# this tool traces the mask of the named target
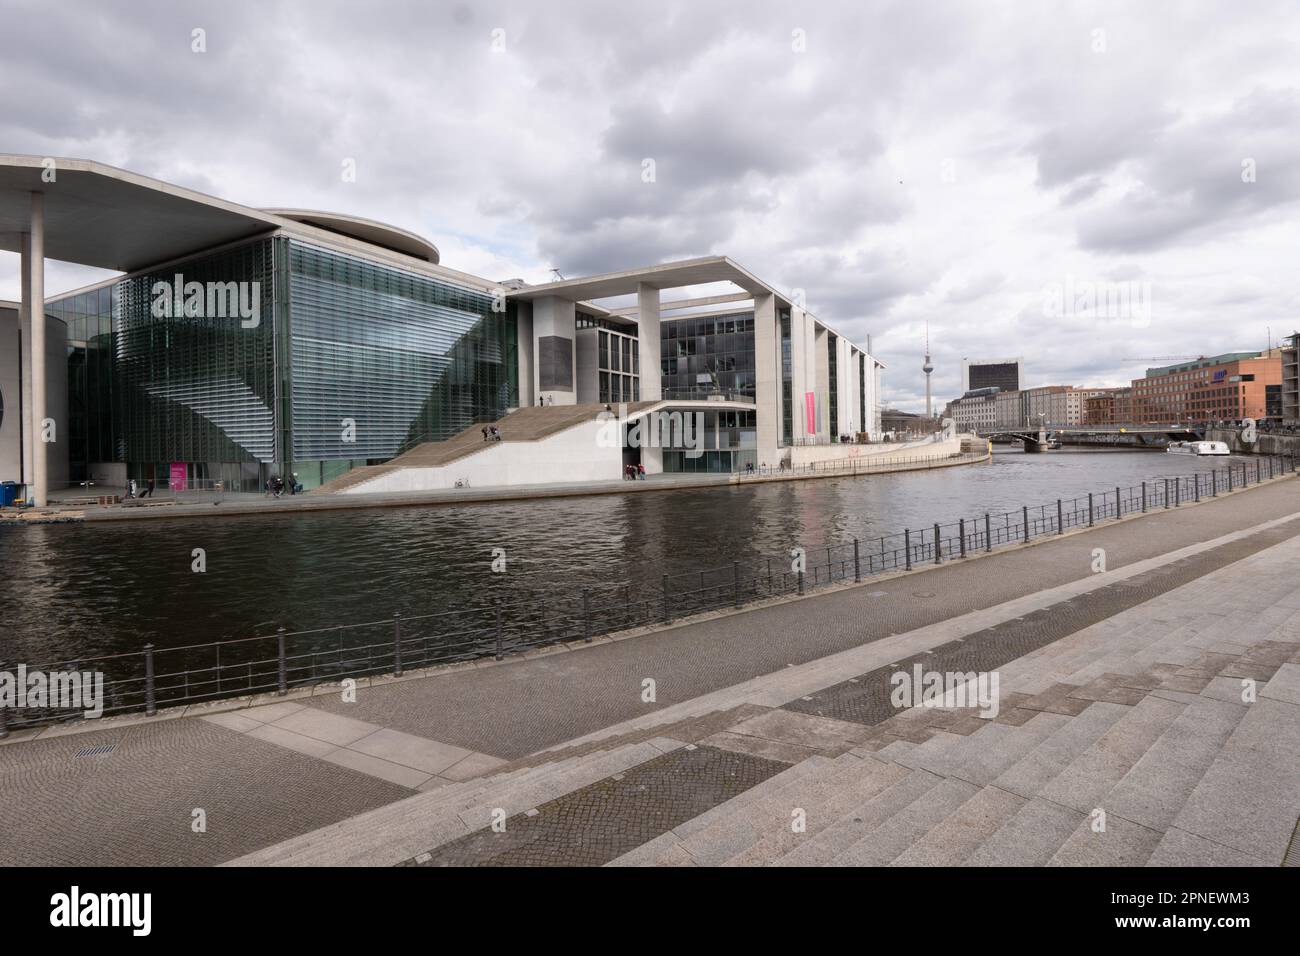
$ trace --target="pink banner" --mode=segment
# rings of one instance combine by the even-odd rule
[[[170,490],[175,491],[181,491],[186,490],[187,480],[187,467],[185,463],[180,463],[174,462],[170,464],[169,483]]]
[[[814,392],[805,392],[806,418],[806,430],[808,435],[815,435],[817,431],[816,418],[816,401]]]

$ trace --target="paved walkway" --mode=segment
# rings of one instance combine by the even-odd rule
[[[377,681],[360,689],[357,703],[345,703],[326,688],[312,697],[192,718],[126,721],[79,734],[66,728],[0,747],[0,863],[210,863],[228,860],[357,814],[401,811],[420,790],[440,799],[471,799],[473,790],[509,776],[555,799],[658,757],[671,755],[684,741],[713,747],[738,737],[759,741],[754,758],[800,767],[812,756],[838,760],[800,742],[735,731],[747,720],[811,722],[833,740],[846,719],[819,715],[801,699],[870,670],[856,657],[847,673],[842,655],[884,654],[873,668],[1081,597],[1106,602],[1102,622],[1117,620],[1141,607],[1103,591],[1148,574],[1136,599],[1183,588],[1300,534],[1300,521],[1282,520],[1300,511],[1300,484],[1288,479],[1189,508],[1163,512],[1005,552],[821,595],[582,648],[413,679]],[[1244,617],[1239,627],[1295,628],[1297,609],[1270,595],[1271,604]],[[732,798],[719,783],[671,806],[674,814]],[[529,777],[556,759],[569,761],[565,776]],[[1109,572],[1092,573],[1095,548],[1105,548]],[[774,768],[757,764],[736,770],[763,781]],[[698,760],[716,782],[725,759]],[[205,811],[207,832],[194,834],[191,821],[197,808]],[[655,701],[645,701],[646,679],[654,680]],[[108,754],[77,754],[112,746]]]

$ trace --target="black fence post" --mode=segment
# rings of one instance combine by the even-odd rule
[[[401,677],[403,674],[403,668],[401,644],[401,614],[398,610],[394,616],[394,676]]]
[[[281,626],[277,628],[277,696],[283,696],[287,695],[287,664],[285,627]]]
[[[1230,465],[1226,468],[1227,476],[1227,491],[1231,493],[1234,489],[1234,475],[1232,466]]]
[[[495,611],[495,660],[499,662],[503,660],[503,638],[502,615],[500,600],[499,598],[494,601]]]
[[[0,703],[0,739],[4,739],[9,736],[9,732],[7,722],[7,707]],[[0,672],[4,671],[6,666],[6,662],[0,660]]]
[[[1116,519],[1118,520],[1122,515],[1122,500],[1121,489],[1117,485],[1116,490]]]
[[[1027,505],[1022,507],[1024,527],[1024,542],[1029,544],[1030,536],[1030,530]]]
[[[985,541],[986,545],[985,549],[986,553],[991,552],[992,548],[991,527],[990,515],[986,512],[984,517],[985,531]]]
[[[592,626],[590,602],[590,588],[584,588],[583,596],[584,636],[584,643],[591,643],[592,639]]]
[[[854,567],[855,571],[854,576],[855,583],[860,583],[861,579],[860,558],[859,540],[855,537],[854,542]]]
[[[967,555],[967,547],[965,527],[965,523],[964,518],[959,518],[960,557],[964,559]]]
[[[1217,470],[1211,469],[1210,473],[1211,485],[1211,497],[1217,497],[1217,489],[1218,485],[1217,476]]]
[[[905,528],[904,532],[905,570],[910,571],[912,568],[912,556],[910,542],[910,529]]]
[[[1147,484],[1144,479],[1141,483],[1141,509],[1142,513],[1146,513],[1148,509],[1147,498]]]
[[[1089,516],[1088,521],[1089,527],[1093,527],[1095,514],[1094,507],[1094,498],[1093,493],[1089,492],[1088,495],[1088,514]]]
[[[1200,499],[1200,487],[1201,481],[1199,471],[1192,476],[1194,481],[1194,501],[1199,503]]]
[[[801,567],[797,573],[797,594],[801,597],[804,593],[804,571]]]
[[[154,659],[153,655],[154,645],[150,643],[144,646],[145,668],[145,716],[152,716],[156,714],[156,695],[155,682]]]
[[[1170,498],[1170,485],[1169,478],[1167,477],[1163,479],[1164,483],[1164,505],[1167,510],[1171,507]]]
[[[734,607],[737,608],[741,607],[740,569],[738,561],[733,561],[733,585]]]
[[[1063,507],[1062,499],[1058,498],[1057,503],[1057,525],[1058,535],[1064,534]]]
[[[1174,480],[1175,504],[1175,508],[1181,506],[1181,477],[1176,477]]]
[[[939,523],[934,523],[934,563],[937,565],[941,563],[941,533]]]
[[[1261,482],[1261,463],[1259,459],[1256,459],[1255,464],[1255,479],[1257,485]]]

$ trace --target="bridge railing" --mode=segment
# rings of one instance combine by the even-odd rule
[[[393,675],[428,667],[497,658],[564,643],[588,643],[600,636],[640,627],[661,626],[690,616],[862,581],[866,577],[940,564],[1146,512],[1171,509],[1295,473],[1298,456],[1257,456],[1253,461],[1189,475],[1161,478],[1005,511],[972,514],[947,522],[809,548],[796,547],[781,555],[743,555],[707,567],[663,573],[657,581],[593,581],[585,585],[521,587],[501,575],[488,575],[483,600],[456,609],[293,631],[285,629],[229,640],[161,649],[148,643],[138,652],[27,664],[27,673],[92,672],[104,676],[103,714],[155,713],[158,708],[262,694],[286,694],[290,689]],[[78,717],[82,711],[50,706],[18,709],[0,708],[0,738],[12,730]]]

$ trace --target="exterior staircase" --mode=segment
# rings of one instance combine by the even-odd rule
[[[575,846],[607,865],[950,866],[1219,866],[1300,865],[1300,591],[1278,567],[1294,550],[1230,567],[1232,575],[1255,574],[1267,607],[1256,626],[1244,627],[1239,616],[1250,603],[1212,590],[1229,576],[1228,568],[1063,636],[999,666],[999,712],[989,720],[952,707],[920,707],[842,720],[806,712],[775,675],[676,705],[500,767],[490,776],[429,791],[242,857],[234,864],[474,864],[571,861]],[[741,786],[725,787],[695,771],[720,757],[729,776],[746,778]],[[499,834],[488,825],[504,815],[508,825]],[[636,843],[608,838],[635,831]]]
[[[397,470],[408,467],[440,467],[491,448],[496,443],[484,443],[482,429],[494,425],[498,428],[502,442],[519,442],[538,441],[595,418],[604,408],[600,403],[579,405],[522,407],[509,413],[500,420],[477,422],[447,440],[418,444],[402,454],[382,464],[358,467],[312,490],[311,494],[329,494],[341,492]],[[629,413],[653,406],[655,402],[638,402],[627,405]]]

